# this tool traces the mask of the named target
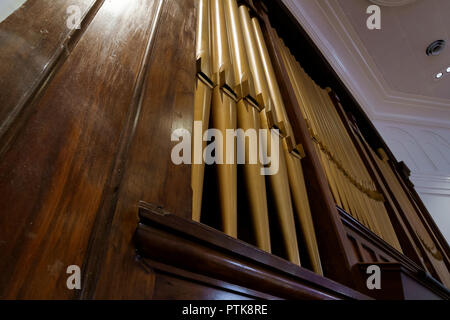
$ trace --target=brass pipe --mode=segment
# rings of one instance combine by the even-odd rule
[[[375,190],[375,186],[351,139],[340,118],[334,105],[326,91],[320,88],[309,78],[296,61],[285,46],[281,43],[282,51],[282,56],[287,66],[289,76],[304,116],[307,121],[312,137],[316,141],[315,146],[329,182],[330,188],[337,203],[341,202],[342,207],[378,235],[396,247],[398,242],[383,203],[372,199],[362,189]],[[324,146],[328,149],[323,150]]]
[[[278,119],[277,112],[274,108],[272,111],[272,97],[271,97],[268,83],[264,69],[264,63],[258,48],[258,42],[248,10],[244,5],[239,8],[241,25],[242,25],[245,46],[249,59],[250,68],[255,86],[256,99],[260,106],[263,110],[260,112],[261,128],[268,132],[266,141],[263,141],[263,145],[267,150],[264,152],[271,154],[272,148],[271,140],[274,138],[281,140],[279,136],[273,137],[274,133],[270,131],[274,126],[279,127],[279,123],[273,119]],[[268,176],[270,194],[276,208],[277,218],[280,223],[284,244],[289,260],[294,263],[300,265],[300,255],[299,255],[293,210],[286,164],[281,142],[279,143],[278,158],[279,169],[276,174]]]
[[[269,91],[265,77],[264,71],[257,47],[256,46],[256,40],[252,29],[251,20],[249,13],[249,9],[242,4],[239,8],[239,14],[245,47],[252,76],[255,92],[255,96],[258,103],[262,109],[266,109],[271,106]]]
[[[270,189],[273,200],[276,210],[278,220],[281,228],[284,244],[289,260],[297,265],[301,265],[300,257],[299,253],[292,202],[285,156],[282,144],[280,142],[278,151],[279,157],[278,161],[279,169],[277,173],[268,177]],[[262,112],[262,128],[269,132],[267,142],[268,154],[273,154],[271,139],[274,133],[271,133],[268,125],[265,112]],[[273,138],[280,139],[280,137],[273,137]]]
[[[282,228],[285,230],[284,235],[286,246],[298,255],[298,248],[295,227],[294,213],[290,191],[294,188],[299,187],[299,184],[290,184],[289,175],[295,175],[296,173],[291,166],[291,173],[287,164],[287,158],[291,156],[283,146],[284,138],[280,147],[280,162],[279,160],[280,168],[279,173],[275,176],[271,177],[272,189],[274,191],[278,214],[280,219]],[[271,98],[279,121],[277,126],[287,135],[293,138],[292,130],[286,112],[270,58],[267,49],[260,25],[256,18],[251,19],[251,28],[247,12],[243,11],[241,13],[246,22],[247,28],[253,30],[253,45],[256,49],[261,62],[262,70],[264,71],[268,92],[264,93]],[[316,262],[316,269],[320,272],[319,264]],[[299,190],[295,190],[294,195],[302,192]],[[318,254],[313,261],[319,261]],[[298,256],[298,262],[300,265],[300,257]],[[299,179],[298,175],[295,179]]]
[[[207,79],[212,80],[211,52],[211,41],[210,30],[211,26],[210,13],[210,0],[198,0],[198,15],[196,31],[196,53],[197,73],[206,78]]]
[[[288,66],[289,76],[293,85],[293,87],[303,115],[307,123],[312,136],[317,136],[317,130],[315,126],[315,123],[311,117],[309,108],[310,102],[308,98],[305,94],[298,76],[297,63],[291,56],[286,48],[284,46],[284,57]],[[337,204],[341,207],[343,207],[343,205],[334,181],[330,178],[331,174],[328,161],[325,154],[319,149],[316,143],[314,145],[317,153],[324,169],[329,182],[330,188],[332,192],[334,198]]]
[[[234,76],[231,63],[223,0],[211,0],[211,23],[212,45],[212,64],[213,80],[216,85],[213,92],[211,114],[213,127],[221,132],[223,137],[226,137],[226,130],[229,129],[235,130],[237,125],[236,112],[236,97],[233,91],[234,83]],[[216,157],[223,159],[223,163],[217,164],[218,185],[223,231],[230,236],[237,238],[237,178],[236,155],[236,146],[234,143],[234,150],[227,150],[226,142],[216,150]],[[234,159],[228,159],[233,155]]]
[[[212,66],[213,82],[221,88],[226,88],[232,93],[235,82],[231,62],[227,33],[226,24],[225,12],[223,4],[223,0],[211,0],[211,22],[212,44]]]
[[[192,165],[191,187],[193,192],[192,217],[194,221],[200,222],[201,217],[202,199],[203,193],[204,171],[203,150],[205,149],[206,143],[203,139],[203,134],[208,127],[209,123],[211,106],[212,92],[211,87],[198,78],[196,82],[195,100],[194,109],[194,123],[201,123],[201,127],[197,128],[194,124],[193,144]],[[195,138],[200,137],[200,142]]]
[[[238,99],[248,98],[256,102],[256,95],[252,77],[249,66],[247,55],[243,38],[243,33],[239,16],[238,6],[236,0],[224,0],[225,14],[227,25],[228,36],[230,45],[231,56],[235,82],[233,88],[237,95]]]
[[[194,127],[194,131],[192,144],[193,148],[191,185],[193,192],[192,213],[192,217],[194,221],[200,222],[203,190],[204,174],[204,170],[203,151],[206,145],[202,138],[199,142],[195,137],[199,137],[203,138],[203,132],[208,129],[210,116],[212,92],[212,86],[211,45],[210,26],[211,28],[210,13],[210,0],[199,0],[198,5],[198,15],[196,31],[196,49],[197,75],[194,106],[194,123],[201,123],[201,128]],[[197,128],[200,132],[194,132]]]
[[[222,216],[222,223],[223,231],[228,235],[237,239],[237,179],[236,154],[236,146],[234,143],[234,150],[228,150],[226,142],[224,142],[216,148],[216,158],[222,160],[223,164],[217,164],[218,183],[219,197]],[[224,138],[227,129],[236,130],[236,104],[235,100],[217,86],[213,89],[212,107],[211,114],[213,127],[221,132]],[[233,165],[228,161],[231,154],[235,155]]]
[[[249,143],[245,143],[244,150],[241,150],[245,155],[244,175],[247,194],[251,212],[253,225],[255,233],[257,246],[264,251],[271,252],[270,233],[269,227],[268,210],[266,192],[265,178],[261,173],[261,166],[258,162],[258,152],[257,148],[251,151]],[[246,131],[253,128],[255,133],[253,145],[259,145],[260,116],[258,110],[254,107],[245,99],[240,99],[237,104],[237,111],[238,127]],[[257,157],[252,163],[252,155]]]
[[[286,137],[283,141],[283,146],[285,154],[289,181],[289,185],[290,185],[296,213],[302,230],[303,239],[306,246],[313,270],[318,274],[323,275],[322,267],[318,248],[316,236],[307,194],[303,171],[300,161],[289,151],[286,142]]]
[[[283,135],[294,137],[292,129],[289,123],[287,114],[284,105],[281,93],[277,82],[275,73],[268,51],[259,22],[255,17],[251,20],[256,42],[256,43],[263,67],[266,78],[270,96],[272,100],[278,119],[279,123],[279,127]]]
[[[301,226],[304,240],[313,269],[317,273],[322,275],[323,273],[317,242],[317,240],[308,199],[306,187],[304,179],[303,169],[299,160],[290,152],[285,140],[284,138],[283,145],[286,156],[289,176],[289,181],[294,200],[295,210]],[[300,104],[299,97],[297,91],[297,85],[292,75],[293,70],[292,69],[289,61],[287,60],[286,53],[284,46],[279,45],[279,48],[285,63],[295,93]]]
[[[256,96],[244,42],[240,19],[236,0],[224,0],[225,14],[227,25],[227,29],[231,52],[231,58],[234,74],[234,78],[235,82],[233,88],[237,95],[238,100],[237,105],[237,120],[238,128],[251,133],[250,130],[255,130],[254,144],[259,147],[259,135],[260,123],[259,108],[256,101]],[[265,179],[261,172],[261,165],[257,162],[258,154],[258,150],[250,150],[249,146],[246,142],[242,151],[245,155],[244,174],[247,193],[257,244],[259,248],[269,252],[271,251],[269,226]],[[250,161],[252,157],[256,157],[256,164]]]

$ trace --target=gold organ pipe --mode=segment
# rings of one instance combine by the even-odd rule
[[[283,128],[287,136],[283,140],[283,150],[287,165],[288,179],[295,207],[295,212],[298,217],[312,266],[314,271],[319,274],[323,274],[320,258],[315,231],[305,185],[303,171],[300,160],[295,154],[291,148],[296,146],[293,131],[286,112],[281,94],[265,43],[263,38],[262,31],[256,18],[255,17],[252,21],[260,55],[268,84],[270,95],[274,103],[274,108],[277,114],[280,118],[281,128]]]
[[[343,135],[343,131],[338,129],[338,120],[331,117],[325,113],[323,100],[321,100],[320,91],[321,90],[317,85],[313,84],[313,89],[316,95],[316,109],[321,125],[324,131],[325,144],[333,150],[333,156],[337,157],[342,164],[346,167],[348,167],[346,161],[346,154],[350,152],[347,144],[342,143]],[[366,209],[359,198],[359,192],[355,192],[353,187],[345,177],[342,172],[342,171],[337,168],[336,164],[333,164],[336,169],[336,173],[346,196],[352,212],[355,214],[363,217],[363,222],[367,222],[369,220],[366,215]],[[354,159],[357,161],[358,157]]]
[[[264,144],[268,151],[267,154],[273,154],[271,141],[273,133],[269,130],[276,124],[273,119],[277,119],[277,111],[271,109],[272,105],[272,100],[264,70],[262,58],[258,49],[258,41],[247,7],[241,6],[239,10],[241,23],[242,25],[246,51],[248,55],[250,67],[255,86],[256,98],[264,109],[260,112],[261,124],[262,129],[268,131],[267,139]],[[294,263],[300,265],[300,257],[298,248],[294,217],[285,157],[280,143],[278,153],[279,155],[279,169],[277,173],[268,177],[270,187],[269,190],[275,206],[278,220],[280,223],[284,244],[289,260]]]
[[[235,130],[237,125],[236,114],[236,97],[232,89],[234,85],[234,75],[232,69],[229,48],[226,26],[225,12],[223,4],[223,0],[211,0],[212,51],[212,63],[213,79],[216,85],[213,92],[211,116],[213,128],[220,130],[224,138],[226,135],[226,130],[229,129]],[[222,164],[217,164],[218,186],[222,219],[222,227],[224,232],[230,236],[237,238],[237,178],[236,155],[236,147],[234,143],[234,150],[227,150],[226,142],[223,145],[216,148],[216,158],[224,160]],[[229,159],[231,154],[234,155],[234,159]]]
[[[231,92],[233,92],[234,82],[234,78],[232,69],[231,60],[227,35],[225,13],[223,4],[223,0],[211,0],[211,16],[212,38],[212,64],[213,80],[215,84],[222,88],[226,88]]]
[[[192,217],[194,221],[200,222],[201,215],[204,175],[204,170],[203,151],[206,145],[204,141],[199,142],[194,138],[193,141],[193,155],[191,185],[193,193],[192,213]],[[198,77],[196,84],[194,111],[194,121],[201,121],[202,125],[199,132],[195,132],[196,128],[194,126],[194,137],[199,136],[203,138],[203,133],[208,127],[211,107],[212,89],[202,80]]]
[[[328,118],[336,120],[335,124],[341,124],[334,130],[342,133],[340,139],[335,139],[335,147],[338,150],[343,150],[345,151],[340,153],[340,158],[345,168],[354,169],[355,173],[352,175],[355,177],[359,177],[360,184],[362,184],[362,180],[367,181],[370,179],[368,173],[363,166],[362,162],[340,119],[327,93],[323,90],[318,94],[321,94],[323,103],[328,113]],[[361,192],[346,178],[345,182],[352,192],[353,198],[357,206],[357,212],[364,216],[364,218],[371,230],[380,236],[384,235],[380,227],[378,222],[370,200],[365,194]],[[327,122],[328,126],[331,123]]]
[[[225,13],[230,44],[235,83],[234,88],[238,96],[237,109],[237,119],[238,127],[247,132],[247,130],[256,130],[254,138],[257,146],[259,144],[259,129],[261,128],[259,110],[256,105],[256,96],[253,81],[245,48],[237,4],[236,0],[224,0],[225,6]],[[270,253],[271,249],[268,210],[266,192],[265,178],[261,173],[261,166],[257,161],[258,150],[250,150],[250,145],[246,142],[243,151],[245,154],[244,172],[245,182],[256,239],[257,247]],[[251,156],[256,156],[252,164]]]
[[[303,171],[300,161],[290,153],[285,143],[283,145],[286,156],[286,160],[289,176],[289,181],[296,211],[297,216],[299,220],[303,236],[313,270],[318,274],[323,275],[322,267],[318,248],[316,236],[307,194]]]
[[[278,126],[278,119],[276,112],[273,108],[273,104],[270,96],[266,78],[264,72],[264,70],[257,46],[256,41],[248,8],[242,4],[239,8],[240,20],[243,33],[245,46],[247,54],[254,85],[256,100],[262,110],[263,108],[270,128]]]
[[[233,70],[234,70],[234,78],[235,82],[233,88],[239,98],[248,98],[256,102],[256,96],[253,81],[245,48],[237,4],[236,0],[223,0],[225,8],[225,15],[227,23],[228,36],[230,43],[231,54]]]
[[[390,221],[383,203],[371,199],[367,194],[360,192],[356,193],[362,198],[366,207],[369,211],[369,220],[374,224],[375,230],[377,230],[380,236],[388,241],[395,247],[399,247],[398,241],[395,235],[395,232]],[[342,125],[342,130],[349,146],[349,153],[345,155],[347,156],[347,166],[351,166],[353,162],[348,158],[348,154],[353,154],[352,159],[354,158],[358,160],[356,163],[357,167],[355,168],[358,172],[358,176],[363,178],[362,184],[368,184],[367,189],[375,190],[376,188],[355,147],[351,140],[349,134]],[[339,118],[337,111],[327,93],[323,92],[324,101],[328,103],[329,107],[328,109],[334,114],[336,118]],[[353,185],[354,188],[357,188]]]
[[[327,141],[326,144],[336,151],[335,155],[339,160],[340,163],[346,168],[358,167],[359,159],[360,161],[359,155],[353,154],[351,147],[351,141],[345,141],[345,128],[340,126],[341,122],[337,114],[332,114],[332,106],[328,105],[328,108],[324,108],[326,105],[326,101],[324,101],[322,94],[324,91],[314,85],[314,89],[316,90],[319,116],[322,120],[322,126],[324,127]],[[372,219],[373,215],[370,208],[365,201],[364,195],[357,190],[354,185],[350,183],[349,179],[345,177],[341,170],[338,170],[340,178],[351,205],[353,206],[353,213],[357,216],[359,216],[363,223],[380,236],[380,233],[376,223]],[[348,156],[351,153],[353,161],[349,161]],[[359,177],[360,173],[355,175]]]
[[[199,133],[194,131],[194,136],[199,135],[203,138],[203,132],[208,128],[210,115],[212,91],[212,85],[211,76],[212,78],[210,28],[211,24],[210,19],[210,0],[199,0],[198,5],[198,11],[196,49],[197,72],[198,76],[196,82],[194,109],[194,121],[203,123]],[[203,140],[200,142],[193,138],[193,153],[191,185],[193,193],[192,213],[192,217],[194,221],[200,222],[203,190],[204,172],[203,151],[206,145]]]
[[[290,184],[297,216],[300,222],[300,224],[310,260],[314,271],[319,274],[323,274],[314,226],[310,209],[304,177],[303,171],[300,160],[292,155],[285,142],[283,145],[286,156]],[[285,55],[285,51],[282,45],[277,46],[281,49],[282,58],[284,58],[288,73],[291,71],[287,62]]]
[[[302,69],[286,47],[282,44],[282,56],[287,66],[289,76],[299,103],[302,107],[302,112],[307,122],[312,138],[316,141],[315,145],[329,182],[330,188],[337,203],[341,205],[346,211],[352,214],[365,225],[396,248],[401,249],[383,203],[374,200],[367,195],[363,189],[370,190],[376,190],[375,186],[337,112],[327,92],[316,85]]]
[[[211,41],[210,30],[211,26],[210,15],[210,0],[198,0],[198,15],[196,31],[196,50],[197,72],[208,79],[212,78],[211,51]]]
[[[330,161],[329,155],[324,154],[322,150],[320,152],[324,155],[320,156],[329,168],[330,180],[334,181],[337,186],[337,192],[339,192],[343,205],[344,209],[349,212],[355,212],[353,204],[349,200],[349,192],[347,189],[341,176],[341,172],[337,168],[336,164]],[[326,139],[323,141],[327,144],[331,144],[328,141],[328,136],[324,126],[317,109],[321,107],[318,102],[314,85],[311,81],[305,81],[306,84],[310,85],[310,88],[305,91],[309,93],[312,100],[311,110],[316,110],[311,112],[311,116],[315,124],[318,131],[318,139]],[[306,73],[304,78],[307,79]]]
[[[263,147],[263,154],[274,154],[272,140],[274,133],[269,130],[275,128],[280,129],[279,144],[279,170],[275,175],[267,176],[270,196],[274,203],[288,258],[292,262],[300,265],[300,258],[295,227],[294,211],[298,217],[313,270],[322,275],[322,268],[299,154],[293,152],[297,147],[277,80],[258,20],[250,17],[249,10],[245,5],[238,6],[237,0],[198,0],[197,38],[196,43],[197,79],[195,95],[194,120],[202,123],[201,133],[208,128],[210,117],[212,126],[220,131],[225,138],[227,129],[267,130],[267,137],[257,136],[257,144]],[[298,101],[329,183],[330,189],[337,204],[394,247],[402,251],[382,199],[334,104],[326,90],[322,89],[309,77],[279,38],[277,43],[296,97]],[[266,184],[265,179],[261,174],[261,165],[250,161],[254,151],[249,143],[243,143],[245,155],[244,178],[258,247],[271,253]],[[227,150],[227,143],[221,145],[216,142],[216,158],[224,160],[225,164],[217,164],[218,187],[223,229],[226,234],[237,238],[237,187],[236,144],[233,150]],[[405,212],[409,212],[414,227],[425,248],[436,248],[433,241],[423,225],[413,215],[414,209],[389,165],[375,156],[381,169],[385,175]],[[207,142],[193,140],[194,149],[192,171],[193,207],[193,219],[200,222],[204,174],[203,151]],[[432,253],[436,270],[441,276],[446,270]],[[232,164],[228,162],[231,154],[235,156]]]
[[[293,86],[296,97],[300,105],[306,106],[309,101],[307,101],[307,97],[302,94],[303,93],[300,87],[295,68],[297,64],[290,58],[292,58],[286,47],[282,46],[282,52],[285,63],[287,67],[289,77]],[[304,107],[301,110],[312,136],[317,136],[315,125],[312,121],[308,109]],[[330,181],[330,188],[336,201],[338,205],[342,206],[341,200],[336,187],[333,181]],[[326,175],[330,176],[331,173],[329,171],[328,163],[325,159],[320,159],[324,166],[324,170],[326,171]],[[323,152],[319,152],[316,144],[314,144],[316,151],[320,158],[324,156]]]
[[[245,157],[244,174],[247,193],[256,238],[257,246],[263,250],[271,253],[270,232],[269,227],[268,208],[267,204],[265,179],[261,172],[261,165],[257,163],[252,165],[251,160],[251,154],[258,155],[258,149],[250,150],[249,144],[245,142]],[[256,134],[254,138],[259,143],[259,130],[261,129],[259,112],[247,100],[241,99],[237,104],[238,122],[238,126],[245,131],[249,129],[255,129]]]
[[[229,236],[237,238],[237,172],[236,161],[232,164],[226,161],[230,154],[236,155],[236,147],[234,144],[234,150],[228,150],[225,141],[221,146],[217,146],[216,151],[216,159],[222,159],[223,164],[217,164],[218,184],[219,195],[222,215],[222,227],[224,232]],[[236,101],[223,90],[216,86],[213,91],[212,106],[211,114],[212,118],[212,127],[222,132],[224,137],[226,136],[226,129],[236,129]]]
[[[293,136],[291,127],[288,121],[288,117],[286,112],[284,106],[280,90],[277,82],[276,77],[267,48],[265,42],[261,28],[257,19],[252,17],[252,25],[258,50],[261,60],[269,91],[270,96],[274,105],[278,119],[279,123],[279,127],[282,134],[288,136]]]

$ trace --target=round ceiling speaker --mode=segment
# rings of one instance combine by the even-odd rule
[[[438,55],[445,49],[446,43],[444,40],[438,40],[436,41],[435,41],[428,46],[426,50],[426,54],[429,56],[436,56]]]

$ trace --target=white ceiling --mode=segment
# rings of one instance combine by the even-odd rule
[[[367,0],[336,0],[359,37],[368,53],[381,72],[384,79],[392,89],[407,93],[440,98],[450,99],[450,75],[445,72],[450,65],[450,45],[438,56],[427,56],[425,52],[428,45],[436,40],[450,41],[450,0],[426,0],[416,1],[410,4],[396,7],[381,7],[381,30],[369,30],[366,25],[367,16],[366,9],[371,3]],[[435,75],[440,71],[447,75],[437,81]]]

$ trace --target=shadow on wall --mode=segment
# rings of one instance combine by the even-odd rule
[[[0,3],[0,23],[4,20],[16,10],[22,6],[27,0],[1,0]]]

